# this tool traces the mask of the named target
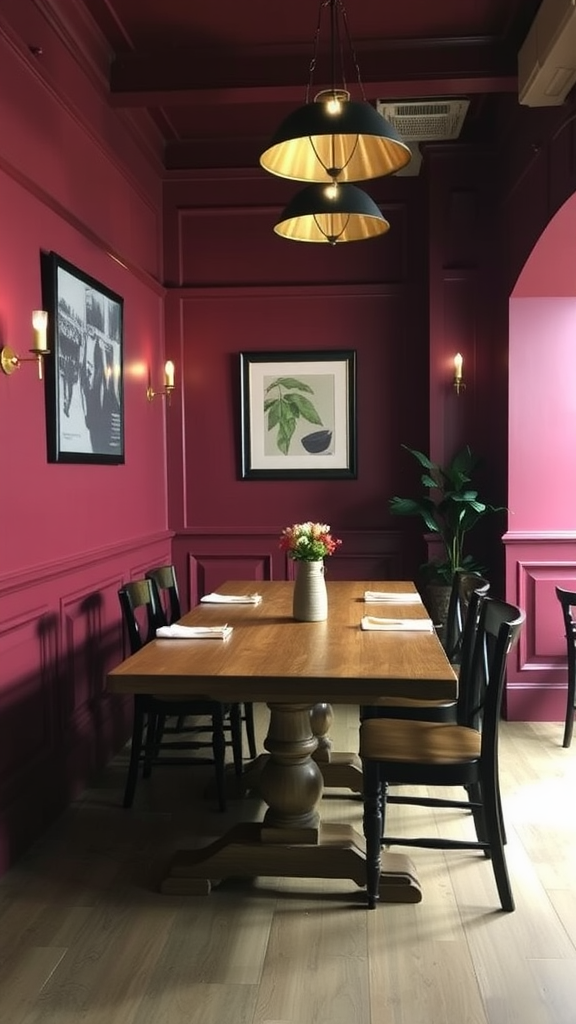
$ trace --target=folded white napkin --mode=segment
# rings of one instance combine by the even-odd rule
[[[422,602],[419,594],[414,592],[403,593],[393,592],[365,591],[364,596],[364,601],[371,603],[389,603],[414,604]]]
[[[402,619],[382,618],[371,616],[364,616],[361,621],[361,629],[366,630],[409,631],[433,632],[433,624],[431,620],[427,618],[413,619]]]
[[[261,595],[257,594],[243,595],[224,595],[215,593],[211,593],[200,598],[202,603],[233,604],[249,604],[256,605],[261,603],[262,599]]]
[[[222,626],[205,627],[193,626],[187,626],[176,623],[171,625],[159,627],[156,631],[156,636],[160,638],[183,639],[228,639],[232,632],[232,627],[226,624]]]

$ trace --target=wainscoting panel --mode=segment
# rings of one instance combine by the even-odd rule
[[[0,662],[2,669],[0,688],[0,714],[2,741],[0,745],[0,794],[9,790],[10,779],[27,774],[48,759],[54,746],[55,736],[52,693],[55,679],[54,664],[51,656],[49,636],[44,625],[48,617],[46,606],[38,606],[30,613],[4,622],[0,631]]]
[[[526,610],[526,623],[517,648],[509,660],[505,696],[505,711],[507,719],[523,721],[563,721],[566,707],[566,659],[564,629],[560,606],[555,594],[556,585],[576,590],[576,535],[565,533],[523,533],[507,534],[504,540],[506,551],[507,599]]]
[[[126,650],[117,591],[123,582],[143,575],[147,568],[171,561],[171,539],[165,533],[105,549],[29,572],[0,579],[0,716],[2,740],[0,747],[0,875],[25,850],[125,743],[131,732],[132,702],[106,692],[106,673],[126,656]]]
[[[294,564],[279,547],[279,536],[275,533],[183,533],[174,538],[174,559],[181,584],[182,602],[185,608],[194,607],[203,595],[214,590],[228,580],[289,580],[294,578]],[[382,580],[403,578],[402,566],[405,564],[401,534],[391,531],[337,531],[343,545],[325,563],[328,580]]]
[[[239,552],[237,555],[229,554],[222,555],[206,554],[197,557],[189,553],[188,570],[188,592],[190,596],[190,608],[198,603],[203,595],[210,593],[227,580],[269,580],[273,578],[271,559],[268,554],[256,554],[248,556]]]

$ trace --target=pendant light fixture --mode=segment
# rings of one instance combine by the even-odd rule
[[[373,200],[361,189],[350,183],[326,182],[324,184],[314,183],[299,191],[288,204],[274,230],[280,236],[297,241],[327,243],[334,245],[345,242],[359,241],[383,234],[388,231],[390,226]]]
[[[342,0],[320,0],[319,12],[305,105],[292,112],[281,124],[260,159],[262,167],[274,175],[298,181],[324,183],[328,180],[343,182],[361,181],[394,173],[407,165],[411,158],[411,152],[392,126],[366,99],[356,56],[349,33],[346,11]],[[317,62],[322,16],[325,7],[330,11],[330,57],[331,87],[321,91],[310,101]],[[352,59],[362,100],[353,102],[346,85],[341,27],[342,25]],[[340,62],[340,84],[336,80],[337,54]]]

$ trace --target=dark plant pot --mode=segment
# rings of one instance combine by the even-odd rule
[[[436,628],[441,642],[444,638],[444,636],[448,613],[451,591],[451,586],[443,583],[428,583],[424,586],[422,595],[424,603],[433,622]]]

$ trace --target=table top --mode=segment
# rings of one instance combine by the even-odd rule
[[[457,694],[457,679],[435,632],[362,631],[360,621],[369,608],[372,615],[395,618],[428,617],[423,604],[368,605],[363,600],[364,590],[414,592],[414,584],[403,581],[328,581],[328,620],[303,624],[292,619],[293,582],[235,581],[222,585],[217,592],[232,595],[261,593],[262,604],[199,604],[180,620],[185,625],[233,625],[230,639],[155,639],[108,674],[108,689],[113,692],[206,697],[226,701],[260,701],[268,703],[305,703],[364,704],[381,695],[430,699],[454,699]]]

